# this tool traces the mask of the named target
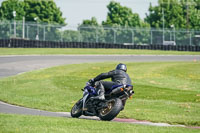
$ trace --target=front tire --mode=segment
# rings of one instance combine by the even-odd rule
[[[77,118],[81,116],[82,114],[82,105],[83,103],[81,98],[78,102],[77,101],[73,107],[72,106],[71,112],[71,116]]]
[[[108,107],[101,110],[100,109],[99,117],[102,121],[103,120],[109,121],[113,119],[118,115],[121,110],[123,106],[121,99],[117,98],[115,99],[113,99],[109,101],[108,101],[107,105],[108,103]]]

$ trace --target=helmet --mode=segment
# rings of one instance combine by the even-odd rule
[[[125,64],[120,63],[120,64],[117,65],[116,69],[118,70],[122,70],[126,72],[127,70],[127,68]]]

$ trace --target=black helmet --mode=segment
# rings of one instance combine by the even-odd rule
[[[125,64],[120,63],[120,64],[117,65],[116,69],[118,70],[122,70],[126,72],[127,70],[127,68]]]

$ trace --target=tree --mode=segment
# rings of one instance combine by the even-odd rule
[[[35,20],[40,23],[42,22],[47,23],[59,24],[60,25],[50,26],[46,27],[46,36],[48,36],[48,38],[45,38],[51,41],[60,40],[61,37],[60,32],[58,29],[65,25],[65,18],[62,17],[62,13],[59,8],[58,8],[53,0],[24,0],[24,4],[25,4],[24,8],[26,21],[35,21]]]
[[[16,18],[14,19],[18,20],[21,20],[24,15],[25,17],[24,4],[22,1],[16,0],[5,0],[7,1],[3,1],[1,6],[0,7],[0,20],[13,20],[14,18],[13,13],[13,11],[16,11]]]
[[[106,40],[108,40],[113,37],[114,39],[114,43],[132,43],[143,44],[148,42],[142,38],[144,38],[144,36],[148,36],[149,32],[147,33],[143,32],[145,31],[138,30],[134,30],[135,28],[140,27],[144,28],[148,28],[150,27],[148,23],[144,22],[139,16],[137,13],[133,13],[131,9],[125,6],[121,6],[120,3],[113,1],[111,1],[107,7],[108,9],[107,20],[102,22],[102,25],[106,26],[108,25],[116,27],[114,28],[116,29],[108,30],[106,34],[108,35],[108,36]]]
[[[164,27],[166,28],[170,28],[172,24],[177,29],[185,28],[184,29],[189,28],[196,29],[200,29],[200,12],[200,3],[199,5],[200,0],[176,0],[159,0],[158,2],[158,6],[154,6],[154,7],[150,4],[149,10],[149,14],[146,14],[146,16],[145,21],[149,23],[151,26],[156,28],[163,27],[163,18],[164,20]]]
[[[2,20],[4,19],[11,20],[14,18],[13,15],[13,11],[16,11],[16,20],[22,20],[22,17],[25,17],[25,20],[28,21],[35,21],[34,18],[37,18],[37,21],[50,23],[65,24],[65,18],[62,17],[62,13],[53,0],[13,0],[6,0],[4,1],[3,1],[1,6],[0,9],[0,19]]]
[[[68,42],[78,42],[79,40],[79,32],[78,31],[70,30],[65,30],[63,33],[63,41]]]
[[[199,11],[200,9],[200,0],[194,0],[195,9],[196,7]]]
[[[91,25],[98,26],[99,25],[96,18],[94,17],[92,17],[91,20],[86,19],[88,20],[83,20],[82,24],[80,25]]]
[[[149,27],[149,24],[140,19],[139,15],[137,13],[133,13],[131,9],[127,7],[119,5],[121,4],[112,0],[107,7],[108,11],[107,20],[102,22],[102,25],[99,25],[95,17],[94,18],[93,16],[91,20],[84,20],[80,26],[79,25],[79,30],[81,34],[82,40],[82,41],[87,42],[99,42],[116,43],[120,43],[118,44],[125,43],[133,43],[133,42],[135,38],[136,41],[134,43],[142,44],[147,43],[148,43],[144,36],[149,36],[149,32],[142,31],[138,30],[132,30],[137,27],[142,27],[146,28]],[[139,37],[139,38],[135,36],[134,35],[140,36]]]
[[[138,14],[137,13],[133,13],[131,9],[127,7],[123,6],[120,5],[120,3],[113,1],[111,1],[107,7],[109,11],[107,15],[107,20],[102,22],[103,25],[115,25],[126,26],[133,27],[140,26],[140,23],[141,21]]]
[[[200,30],[200,0],[191,0],[191,3],[187,3],[186,1],[186,5],[187,5],[185,10],[186,14],[188,17],[187,24],[187,28],[196,29],[196,30]]]
[[[0,39],[2,39],[9,38],[10,34],[10,28],[9,21],[8,23],[5,19],[5,21],[0,23]]]
[[[78,27],[78,29],[81,35],[81,41],[88,42],[105,42],[105,32],[103,28],[99,23],[98,25],[97,19],[94,17],[92,17],[91,20],[83,20],[82,24]]]
[[[26,20],[29,21],[34,21],[34,18],[38,17],[39,21],[50,23],[66,24],[65,23],[65,18],[62,17],[62,13],[59,8],[58,8],[53,0],[24,0],[24,4],[25,4],[24,10],[26,13]]]
[[[43,40],[44,36],[45,37],[43,33],[45,27],[45,31],[46,39],[51,40],[59,40],[61,37],[59,29],[63,26],[66,25],[65,20],[66,19],[62,17],[62,13],[53,0],[7,0],[3,1],[0,7],[0,20],[14,20],[12,19],[18,20],[15,28],[17,32],[15,37],[22,37],[22,24],[21,22],[24,16],[27,24],[28,24],[28,21],[32,21],[36,24],[32,24],[25,26],[25,32],[26,30],[30,30],[33,32],[30,32],[26,37],[30,39],[34,39],[38,38],[39,40]],[[12,27],[11,26],[15,24],[10,23],[10,27],[8,24],[6,29],[10,29],[10,33],[12,29]],[[53,26],[51,25],[45,26],[41,25],[42,23],[57,24]],[[13,11],[17,12],[16,13],[16,17],[14,19]],[[39,25],[35,23],[40,23]],[[46,37],[48,36],[49,38]]]

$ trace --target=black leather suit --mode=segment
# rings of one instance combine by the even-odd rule
[[[103,73],[94,78],[94,82],[96,82],[95,84],[98,90],[96,91],[101,91],[98,93],[106,93],[104,92],[108,90],[114,85],[129,84],[131,84],[131,80],[128,74],[122,70],[121,70],[115,69],[117,70],[113,70],[107,73]],[[108,78],[111,78],[112,81],[102,81],[100,80],[106,79]]]

